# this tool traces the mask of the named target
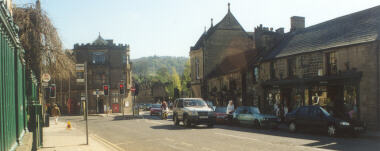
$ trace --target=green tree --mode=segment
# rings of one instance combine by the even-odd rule
[[[191,74],[190,60],[189,58],[186,62],[184,70],[181,81],[182,94],[183,92],[184,96],[189,97],[190,95],[190,88],[187,87],[190,86],[191,78],[190,76]]]

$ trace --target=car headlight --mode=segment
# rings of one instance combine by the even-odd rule
[[[351,124],[347,122],[340,122],[340,125],[345,126],[349,126]]]

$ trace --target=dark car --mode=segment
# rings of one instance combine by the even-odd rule
[[[227,107],[216,106],[215,109],[216,119],[216,123],[225,123],[226,121],[227,115],[226,113]]]
[[[150,108],[150,115],[160,115],[161,113],[161,109],[162,111],[161,106],[161,104],[152,104]]]
[[[304,106],[300,107],[286,115],[285,120],[287,123],[291,132],[295,132],[301,129],[306,129],[321,130],[326,132],[330,136],[335,136],[338,134],[344,134],[348,133],[357,136],[361,132],[365,131],[366,127],[364,123],[362,122],[350,120],[345,120],[331,116],[326,110],[319,106]]]

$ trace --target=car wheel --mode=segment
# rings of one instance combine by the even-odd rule
[[[173,117],[174,125],[177,126],[179,125],[179,123],[177,115],[176,115],[174,116]]]
[[[257,120],[254,121],[254,126],[256,129],[260,129],[261,127],[261,125],[259,121]]]
[[[184,126],[186,127],[190,127],[191,126],[191,122],[189,120],[187,116],[184,116],[183,121]]]
[[[296,130],[296,126],[295,122],[291,122],[289,125],[289,131],[292,132],[296,132],[297,128]]]
[[[336,136],[336,127],[334,125],[330,125],[329,127],[328,125],[327,132],[330,137],[331,136]]]

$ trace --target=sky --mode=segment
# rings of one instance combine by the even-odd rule
[[[130,44],[131,59],[154,55],[161,56],[189,56],[190,47],[194,45],[203,32],[205,27],[209,29],[212,17],[215,25],[226,15],[228,8],[228,3],[230,3],[231,11],[246,31],[254,31],[255,27],[261,24],[266,27],[272,27],[276,29],[284,26],[286,32],[290,30],[290,16],[301,16],[305,17],[306,27],[365,9],[380,5],[380,0],[41,0],[42,7],[47,13],[54,25],[57,29],[63,43],[65,49],[72,49],[75,43],[91,43],[98,37],[99,32],[104,39],[113,39],[115,43]],[[20,5],[27,3],[33,3],[37,0],[13,0],[13,4]]]

